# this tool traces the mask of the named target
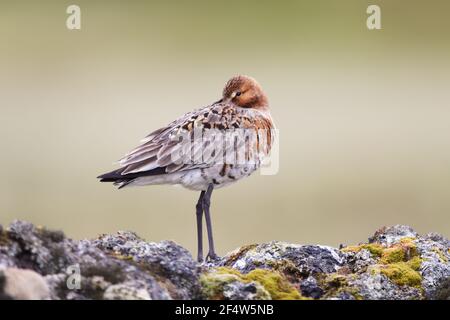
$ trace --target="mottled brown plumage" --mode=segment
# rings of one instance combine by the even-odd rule
[[[179,184],[189,189],[202,191],[199,201],[204,209],[208,223],[209,205],[205,201],[210,197],[213,189],[228,185],[248,176],[259,168],[263,158],[269,154],[273,142],[274,126],[269,111],[268,100],[260,85],[253,78],[240,75],[229,80],[223,90],[222,99],[206,107],[188,113],[172,122],[168,125],[153,132],[144,139],[142,144],[130,152],[119,161],[121,168],[99,176],[102,182],[113,182],[120,187],[162,184]],[[201,132],[203,136],[217,132],[232,133],[243,130],[247,136],[237,142],[227,144],[222,141],[203,139],[197,144],[196,136],[197,132]],[[239,154],[243,147],[245,151],[239,161],[229,162],[224,155],[233,154]],[[216,152],[214,148],[223,145],[223,154]],[[213,246],[210,242],[210,255],[215,255]],[[186,145],[186,139],[194,143]],[[199,246],[199,260],[201,257],[201,251]],[[199,158],[202,161],[191,161]],[[249,137],[256,137],[252,141]]]

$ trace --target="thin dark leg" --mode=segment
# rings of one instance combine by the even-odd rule
[[[196,207],[197,228],[197,235],[198,245],[197,258],[198,262],[202,262],[203,260],[203,246],[202,237],[203,233],[202,228],[203,208],[203,200],[205,192],[206,191],[202,191],[198,200]]]
[[[210,214],[210,209],[211,197],[213,189],[213,185],[211,184],[210,184],[203,198],[203,202],[206,222],[208,239],[209,247],[207,258],[214,260],[218,257],[215,251],[213,237],[212,226]]]

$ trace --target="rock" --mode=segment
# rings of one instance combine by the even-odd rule
[[[50,290],[46,282],[42,276],[31,270],[12,268],[7,268],[3,269],[0,269],[0,296],[3,299],[32,300],[46,300],[50,298]]]
[[[402,238],[416,238],[418,235],[411,227],[403,225],[397,225],[390,227],[384,227],[375,232],[373,236],[369,238],[369,243],[378,243],[388,245],[398,242]]]
[[[267,300],[271,299],[270,293],[266,290],[264,286],[258,282],[247,280],[242,278],[241,275],[232,271],[224,269],[216,269],[212,271],[203,273],[201,280],[202,282],[203,293],[206,298],[213,299],[240,300]]]
[[[425,236],[424,238],[418,238],[416,241],[418,252],[422,260],[420,271],[423,279],[421,283],[422,289],[423,287],[425,297],[431,299],[438,296],[438,290],[445,290],[445,283],[450,284],[450,242],[439,235],[433,234]],[[450,286],[447,286],[448,292],[450,292]]]
[[[179,292],[183,292],[183,287],[177,288],[178,283],[165,278],[160,279],[158,274],[149,270],[146,264],[137,262],[128,256],[99,247],[101,239],[75,241],[67,238],[60,232],[50,231],[44,228],[36,227],[29,223],[18,221],[14,221],[7,230],[3,230],[0,236],[0,267],[16,267],[33,270],[44,277],[50,289],[52,299],[103,299],[106,291],[109,287],[122,284],[128,286],[133,283],[139,284],[139,297],[143,297],[142,290],[146,290],[148,295],[152,299],[169,299],[180,298]],[[121,234],[109,236],[112,239],[117,238],[121,239]],[[191,278],[193,288],[198,279]],[[192,272],[196,273],[196,265],[192,262],[193,268]],[[180,246],[178,250],[184,250]]]
[[[303,245],[274,241],[266,243],[243,246],[217,260],[201,264],[196,263],[189,252],[172,241],[147,242],[132,232],[120,232],[110,235],[103,235],[96,239],[75,241],[67,238],[62,232],[49,230],[21,221],[15,221],[6,229],[0,226],[0,299],[96,299],[117,300],[186,299],[264,300],[269,299],[320,299],[343,300],[368,299],[450,299],[450,241],[441,235],[433,233],[421,236],[408,226],[398,225],[380,229],[365,243],[339,248],[317,245]]]
[[[167,289],[173,288],[177,290],[171,290],[171,297],[178,299],[182,299],[199,298],[200,290],[198,279],[197,265],[192,258],[191,254],[185,249],[171,241],[163,241],[159,243],[147,243],[132,232],[120,232],[115,235],[103,235],[92,243],[104,251],[130,259],[160,278],[167,279]]]
[[[310,297],[314,299],[318,299],[322,297],[324,293],[324,291],[320,286],[317,280],[317,279],[312,276],[308,276],[305,280],[301,281],[301,285],[300,286],[301,290],[301,294],[304,296]]]
[[[372,274],[369,272],[363,272],[358,278],[349,280],[348,287],[354,290],[352,294],[355,298],[361,298],[371,300],[403,300],[420,299],[421,297],[420,289],[418,288],[406,286],[398,286],[394,283],[386,276],[382,274]]]
[[[450,278],[448,278],[438,285],[432,296],[430,296],[430,299],[441,300],[450,300]]]
[[[148,290],[145,283],[135,282],[130,282],[114,285],[108,286],[105,291],[103,295],[103,299],[108,300],[151,300]]]
[[[245,273],[258,268],[264,268],[269,269],[273,268],[289,270],[307,276],[311,274],[336,272],[341,266],[344,260],[341,252],[337,249],[325,246],[311,245],[298,245],[274,241],[273,242],[257,245],[243,247],[227,255],[219,264],[230,267]]]

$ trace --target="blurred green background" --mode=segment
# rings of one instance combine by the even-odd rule
[[[61,229],[74,238],[94,237],[100,233],[129,229],[150,240],[172,239],[193,251],[196,242],[194,207],[198,194],[181,188],[164,186],[116,190],[112,185],[99,183],[94,177],[114,168],[113,162],[138,144],[143,136],[186,112],[217,100],[226,81],[237,73],[252,75],[259,81],[269,96],[273,116],[280,131],[280,172],[272,177],[255,174],[250,178],[214,193],[212,213],[218,252],[222,254],[243,244],[282,239],[294,243],[348,244],[363,241],[378,227],[400,223],[410,225],[422,233],[434,231],[450,236],[450,5],[450,1],[323,1],[106,1],[22,1],[2,0],[0,6],[0,169],[0,223],[6,225],[14,219],[25,219],[40,225]],[[369,31],[366,27],[366,9],[369,4],[379,4],[382,10],[382,30]],[[81,6],[82,30],[72,31],[66,29],[66,9],[71,3]]]

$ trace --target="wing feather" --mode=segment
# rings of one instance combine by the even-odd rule
[[[245,116],[244,111],[238,114],[235,107],[219,102],[213,105],[187,113],[168,125],[152,132],[143,139],[141,144],[119,160],[119,165],[122,167],[119,172],[123,176],[129,175],[134,177],[152,174],[152,169],[156,174],[177,172],[197,168],[202,168],[210,166],[220,156],[224,154],[214,154],[213,150],[214,144],[208,145],[209,141],[199,143],[192,143],[187,150],[184,145],[180,140],[180,136],[188,137],[193,142],[194,138],[194,130],[221,129],[230,129],[238,127],[251,127],[257,130],[257,123],[253,122],[251,117]],[[202,155],[204,155],[205,149],[209,156],[208,162],[203,162]],[[192,161],[182,161],[189,158]],[[233,145],[227,148],[233,148]]]

